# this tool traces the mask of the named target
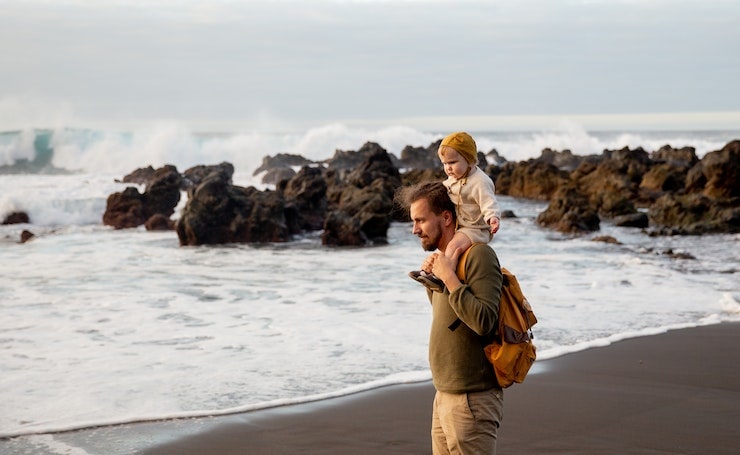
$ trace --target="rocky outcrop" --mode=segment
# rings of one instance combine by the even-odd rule
[[[740,140],[736,140],[727,144],[720,150],[707,153],[702,159],[691,168],[687,176],[686,189],[687,193],[698,193],[714,199],[731,199],[740,197]]]
[[[401,174],[402,184],[405,186],[427,181],[444,181],[447,177],[444,171],[440,166],[436,168],[418,169],[409,170]]]
[[[299,155],[291,154],[281,154],[273,156],[265,156],[261,164],[253,173],[254,177],[263,172],[262,183],[269,184],[277,184],[283,180],[288,180],[297,174],[294,168],[299,168],[312,165],[314,162]]]
[[[501,156],[496,149],[493,149],[485,155],[486,159],[487,166],[501,166],[509,161],[505,157]]]
[[[303,166],[297,174],[278,187],[285,199],[287,208],[294,210],[299,230],[308,231],[322,230],[328,209],[327,183],[324,177],[322,168]]]
[[[642,200],[654,200],[658,198],[663,194],[667,192],[675,192],[682,191],[685,186],[687,174],[689,167],[681,165],[678,166],[670,163],[660,163],[655,165],[648,171],[644,174],[639,186],[640,194]]]
[[[31,240],[35,237],[35,234],[30,231],[26,230],[23,230],[20,237],[20,243],[25,243]]]
[[[291,168],[277,168],[268,170],[263,176],[261,180],[263,184],[267,184],[278,185],[281,181],[286,181],[292,178],[296,175],[296,171]]]
[[[387,232],[392,219],[393,199],[395,192],[401,185],[401,177],[386,150],[374,143],[368,143],[353,156],[364,153],[365,160],[343,178],[343,170],[330,168],[327,173],[329,214],[323,227],[322,240],[323,245],[348,246],[360,246],[370,244],[381,244],[387,242]]]
[[[280,153],[274,156],[267,156],[263,157],[262,163],[253,173],[254,177],[261,173],[272,169],[283,168],[301,167],[310,165],[315,163],[313,161],[299,155]]]
[[[733,198],[713,199],[701,194],[666,194],[660,198],[650,207],[648,216],[655,233],[674,235],[692,235],[712,233],[735,233],[740,232],[740,198]]]
[[[205,244],[285,242],[290,239],[291,234],[285,215],[285,204],[282,195],[275,191],[259,191],[253,187],[244,188],[232,185],[229,174],[217,171],[208,175],[191,193],[176,227],[177,234],[181,245],[201,245]]]
[[[637,200],[640,183],[645,172],[649,169],[650,163],[649,155],[641,148],[633,150],[625,149],[604,152],[599,162],[584,161],[571,173],[570,178],[584,195],[588,195],[588,204],[606,219],[637,212],[633,201]]]
[[[255,174],[265,173],[263,179],[275,183],[274,192],[238,187],[232,184],[234,169],[230,163],[194,167],[179,175],[174,167],[166,166],[160,169],[141,168],[123,179],[145,185],[144,194],[132,187],[110,196],[103,222],[116,227],[134,227],[145,223],[146,229],[171,229],[173,222],[169,220],[183,188],[188,190],[188,202],[175,228],[182,245],[191,245],[242,242],[283,242],[300,233],[322,230],[322,244],[336,246],[361,246],[385,243],[391,220],[408,221],[408,215],[393,205],[393,195],[400,186],[426,181],[440,181],[446,178],[437,156],[438,141],[426,147],[406,147],[398,159],[376,143],[368,142],[356,151],[337,150],[332,158],[318,163],[291,154],[265,158]],[[709,153],[700,161],[692,147],[675,149],[667,145],[649,154],[643,148],[606,150],[600,155],[576,156],[570,151],[543,150],[540,157],[522,162],[508,162],[494,150],[485,155],[479,152],[480,167],[494,179],[498,194],[550,202],[548,208],[536,217],[541,226],[572,234],[586,233],[598,230],[603,219],[611,220],[615,225],[645,229],[652,234],[696,234],[720,232],[740,232],[740,141],[732,141],[720,150]]]
[[[494,177],[497,193],[516,197],[540,200],[550,200],[559,187],[568,182],[568,173],[552,164],[538,160],[530,160],[525,162],[504,164]]]
[[[667,145],[650,154],[641,148],[634,149],[606,150],[599,156],[585,156],[571,173],[564,172],[564,167],[573,165],[577,160],[562,160],[546,149],[539,159],[516,163],[508,163],[497,169],[489,169],[489,173],[496,178],[497,189],[501,194],[536,199],[550,199],[550,207],[537,218],[542,225],[564,232],[588,231],[599,225],[593,218],[593,211],[600,218],[611,219],[616,225],[652,229],[654,233],[675,234],[697,234],[721,232],[740,232],[738,209],[740,205],[740,141],[732,141],[720,150],[711,152],[699,161],[693,147],[673,148]],[[557,173],[547,166],[555,166],[555,162],[560,164]],[[574,208],[581,205],[580,213]]]
[[[579,156],[574,155],[571,150],[567,149],[562,151],[553,150],[549,148],[546,148],[541,151],[540,157],[536,158],[535,161],[545,163],[553,166],[559,169],[564,170],[569,172],[577,168],[587,157]]]
[[[184,171],[182,175],[182,190],[192,191],[210,175],[214,173],[218,173],[230,183],[234,173],[234,168],[232,164],[228,162],[223,162],[216,165],[200,165],[194,166]]]
[[[591,232],[598,230],[600,225],[600,220],[596,211],[588,202],[588,196],[580,191],[576,186],[571,184],[559,188],[553,196],[549,205],[546,210],[540,213],[537,217],[537,223],[542,226],[554,229],[561,232],[577,234]]]
[[[153,177],[155,173],[155,169],[151,165],[145,168],[141,168],[137,169],[125,176],[120,180],[116,180],[117,182],[126,183],[143,184],[147,184],[152,177]]]
[[[379,152],[388,153],[379,144],[372,142],[367,142],[357,151],[351,151],[336,150],[333,157],[323,162],[329,170],[337,171],[342,178],[347,173],[357,168],[367,161],[369,157]],[[391,160],[390,155],[387,159]]]
[[[103,223],[108,226],[111,226],[117,229],[134,228],[144,223],[147,219],[144,214],[144,200],[143,196],[136,187],[127,187],[124,191],[114,193],[108,196],[106,205],[106,209],[103,216]]]
[[[653,152],[650,156],[653,162],[658,163],[667,163],[672,165],[691,168],[699,161],[694,147],[683,147],[679,149],[676,149],[667,144],[663,146],[658,150]]]
[[[167,165],[156,170],[153,176],[145,187],[144,197],[145,207],[145,216],[148,218],[155,214],[159,214],[168,217],[172,215],[181,197],[181,189],[183,178],[177,170],[175,166]]]
[[[362,246],[386,241],[394,191],[400,184],[400,176],[386,151],[375,144],[369,143],[357,152],[338,152],[326,171],[320,167],[305,166],[291,179],[282,181],[275,191],[258,191],[254,188],[242,189],[234,186],[226,179],[208,177],[191,195],[176,229],[182,245],[242,242],[273,242],[286,241],[294,234],[304,231],[323,230],[322,241],[325,245],[348,246]],[[357,157],[365,158],[355,169],[349,170],[347,163]]]
[[[643,176],[639,186],[639,200],[648,205],[655,201],[664,194],[682,192],[686,185],[687,175],[689,171],[699,160],[693,147],[685,147],[678,150],[666,145],[651,154],[652,166]]]
[[[674,167],[682,171],[675,180],[680,181],[667,188],[678,188],[674,191],[667,190],[650,206],[649,213],[650,223],[657,233],[670,234],[698,234],[728,232],[735,233],[740,231],[740,141],[735,140],[727,144],[720,150],[709,152],[700,160],[696,160],[691,147],[675,151],[665,160],[674,162]]]
[[[441,165],[437,153],[441,140],[439,140],[426,147],[422,147],[406,146],[401,152],[398,167],[405,171],[435,169],[441,169]]]
[[[4,225],[19,224],[30,223],[30,218],[26,212],[18,211],[8,213],[1,224]]]
[[[647,228],[649,225],[649,218],[647,214],[643,212],[637,212],[631,214],[623,215],[616,217],[611,221],[617,226],[624,227]]]
[[[172,215],[180,199],[180,188],[182,184],[182,177],[174,166],[167,165],[156,170],[147,181],[144,193],[140,193],[136,187],[128,187],[122,192],[118,192],[110,195],[107,200],[106,209],[103,216],[103,223],[116,229],[131,228],[142,225],[151,217],[157,213],[168,218]]]
[[[176,226],[176,223],[168,217],[162,214],[158,213],[151,216],[144,224],[147,231],[167,231],[174,230]]]

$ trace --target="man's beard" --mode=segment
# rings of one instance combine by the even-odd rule
[[[439,239],[438,236],[427,236],[421,238],[421,244],[422,248],[426,251],[436,251],[438,247],[438,243]]]

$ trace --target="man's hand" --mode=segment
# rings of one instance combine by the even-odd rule
[[[462,284],[457,277],[456,272],[458,261],[460,256],[465,250],[461,248],[457,248],[453,253],[451,257],[447,257],[442,253],[438,252],[431,255],[428,259],[431,258],[432,269],[431,269],[433,274],[444,282],[447,289],[451,292]]]

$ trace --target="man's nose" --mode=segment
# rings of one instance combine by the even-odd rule
[[[420,230],[417,223],[415,221],[412,226],[412,234],[416,234],[421,231]]]

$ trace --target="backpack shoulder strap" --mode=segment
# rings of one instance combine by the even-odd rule
[[[458,260],[456,271],[458,278],[462,283],[466,283],[466,273],[465,268],[466,262],[468,255],[474,246],[485,244],[480,242],[475,242],[466,250],[462,253]]]
[[[479,242],[477,242],[472,244],[469,248],[462,253],[458,260],[456,271],[458,278],[462,283],[466,283],[466,275],[465,268],[466,262],[468,255],[472,249],[475,245],[484,244]],[[453,332],[462,322],[458,317],[448,328]]]

